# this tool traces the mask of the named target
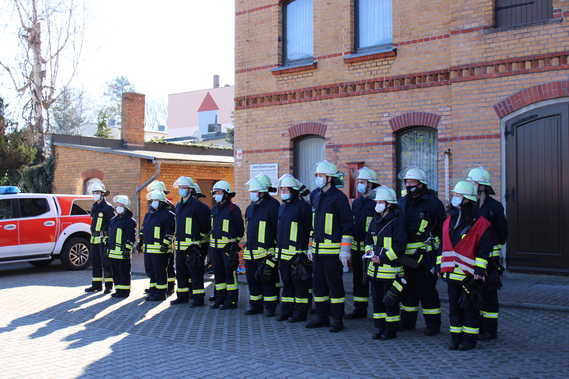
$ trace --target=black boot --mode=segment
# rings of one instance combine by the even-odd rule
[[[85,288],[85,292],[98,292],[102,291],[102,286],[98,286],[93,285],[89,286],[91,287]]]
[[[308,328],[330,327],[330,321],[328,317],[318,317],[306,323],[305,327]]]

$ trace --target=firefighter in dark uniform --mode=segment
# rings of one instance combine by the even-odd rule
[[[352,213],[347,196],[335,186],[342,183],[336,166],[325,160],[317,164],[315,173],[316,177],[315,182],[318,188],[312,191],[310,195],[313,217],[312,254],[313,264],[313,290],[316,318],[306,323],[306,328],[313,328],[329,326],[329,332],[338,332],[343,330],[345,291],[342,277],[343,273],[343,266],[346,267],[349,260],[353,226]],[[333,316],[330,323],[329,316]]]
[[[249,303],[250,307],[244,314],[249,315],[262,313],[264,305],[266,317],[274,317],[278,303],[279,287],[278,263],[275,252],[278,212],[280,204],[270,200],[267,187],[255,178],[247,182],[251,203],[245,211],[245,222],[247,236],[243,254],[250,297]]]
[[[460,181],[455,185],[450,215],[443,224],[442,239],[442,254],[437,260],[441,276],[448,286],[449,310],[451,341],[448,347],[452,350],[470,350],[476,347],[477,337],[479,332],[480,314],[482,300],[481,288],[491,249],[491,224],[482,216],[478,216],[477,193],[474,183],[470,181]]]
[[[292,323],[306,320],[309,308],[311,284],[312,280],[311,265],[307,257],[308,243],[311,230],[311,207],[300,195],[300,184],[291,174],[285,174],[279,180],[279,186],[281,190],[281,197],[283,201],[279,209],[277,233],[277,251],[279,262],[279,269],[283,286],[282,292],[280,314],[277,321],[287,321]]]
[[[168,296],[172,295],[175,291],[176,274],[174,264],[175,260],[174,253],[173,249],[168,256],[168,265],[167,269],[168,273],[168,285],[167,294]],[[166,196],[171,192],[166,189],[164,182],[155,179],[152,183],[147,186],[147,191],[150,192],[154,190],[161,190]],[[167,201],[169,204],[171,211],[174,212],[175,206],[171,201],[167,199]]]
[[[402,265],[396,260],[405,253],[407,234],[404,224],[398,217],[399,208],[395,192],[386,186],[382,185],[376,191],[375,198],[374,216],[369,227],[365,242],[366,255],[373,255],[367,260],[366,272],[371,284],[371,288],[373,304],[374,324],[378,331],[372,335],[372,339],[389,340],[395,338],[400,319],[399,308],[399,296],[406,281],[403,276],[404,272]]]
[[[164,193],[159,190],[153,190],[147,194],[147,200],[151,201],[150,211],[146,214],[142,224],[139,240],[139,252],[143,248],[144,256],[145,269],[150,281],[150,285],[146,301],[162,301],[167,298],[168,282],[168,264],[172,250],[172,242],[175,230],[175,216],[172,208]]]
[[[131,203],[128,197],[124,195],[114,196],[113,201],[116,205],[115,210],[116,216],[111,219],[108,238],[108,255],[110,260],[115,288],[116,292],[110,295],[116,298],[125,298],[129,296],[131,287],[131,262],[132,252],[136,237],[136,231],[137,223],[133,218],[133,214],[131,208]]]
[[[374,200],[375,194],[374,189],[379,186],[376,172],[366,167],[364,167],[356,172],[357,190],[361,195],[353,201],[352,207],[354,226],[353,237],[351,249],[351,257],[353,276],[353,285],[354,311],[345,315],[345,319],[366,318],[367,314],[369,291],[369,287],[364,270],[362,257],[365,249],[365,240],[369,225],[375,214],[374,209],[376,205]]]
[[[197,195],[195,191],[195,184],[192,178],[182,176],[174,182],[173,187],[178,189],[181,200],[177,203],[175,212],[176,220],[176,236],[175,240],[176,252],[175,256],[176,264],[176,276],[178,281],[177,298],[169,303],[173,305],[189,302],[190,296],[193,300],[189,307],[203,306],[205,294],[204,283],[204,259],[207,252],[203,247],[204,241],[207,242],[209,238],[211,215],[209,207],[197,199]]]
[[[244,237],[244,224],[240,208],[231,201],[235,194],[231,191],[231,187],[229,183],[225,181],[219,181],[213,185],[212,193],[216,202],[211,211],[212,224],[210,235],[210,257],[212,262],[215,279],[215,288],[217,292],[215,303],[210,308],[223,310],[237,307],[238,299],[238,284],[236,272],[238,264],[239,241]]]
[[[435,272],[435,262],[440,242],[442,224],[446,217],[444,206],[440,200],[429,193],[425,172],[417,167],[410,167],[401,172],[399,177],[405,181],[407,193],[399,202],[401,209],[400,217],[404,223],[407,231],[407,245],[405,255],[415,261],[415,265],[408,265],[405,269],[407,284],[401,296],[401,317],[399,330],[402,331],[415,329],[420,301],[426,325],[424,335],[433,336],[439,333],[441,322],[441,312],[439,295],[436,288],[437,276]]]
[[[101,182],[96,182],[91,185],[89,190],[93,195],[95,201],[91,209],[91,249],[92,257],[91,261],[92,269],[92,282],[91,286],[85,289],[85,292],[95,292],[103,290],[103,281],[105,284],[104,294],[111,293],[113,285],[112,273],[110,261],[107,255],[106,244],[110,221],[114,216],[114,211],[112,206],[106,201],[106,197],[109,193]]]
[[[502,204],[490,196],[495,194],[490,181],[490,174],[480,166],[469,171],[469,177],[477,187],[478,191],[478,205],[479,207],[478,216],[482,216],[492,224],[491,242],[493,247],[490,255],[486,273],[488,277],[484,284],[482,292],[484,299],[484,305],[482,309],[481,316],[480,334],[478,336],[478,340],[489,340],[497,338],[498,318],[499,311],[498,290],[501,286],[501,277],[504,269],[501,263],[501,251],[503,246],[506,242],[508,235],[508,227]]]

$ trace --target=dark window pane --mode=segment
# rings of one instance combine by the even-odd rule
[[[553,18],[553,11],[552,0],[496,0],[495,15],[495,27],[501,27],[522,25],[534,22],[551,19]]]
[[[0,200],[0,219],[8,219],[12,218],[11,205],[11,200],[7,199],[4,199]]]
[[[25,198],[19,199],[20,209],[20,217],[24,218],[27,217],[33,217],[41,215],[49,211],[49,207],[46,199],[42,198]]]

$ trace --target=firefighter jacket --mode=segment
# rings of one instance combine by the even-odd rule
[[[376,203],[373,199],[375,198],[375,191],[371,191],[367,197],[362,195],[355,199],[352,204],[353,222],[353,233],[352,248],[353,250],[362,251],[364,250],[364,242],[368,231],[370,223],[376,213],[375,208]]]
[[[461,281],[468,275],[484,275],[492,246],[490,236],[491,223],[483,217],[476,218],[467,224],[462,217],[459,220],[459,213],[457,209],[453,208],[449,217],[445,221],[443,225],[442,253],[437,259],[437,265],[440,265],[441,276],[446,280],[457,281]]]
[[[352,211],[350,207],[348,199],[344,193],[332,185],[328,190],[324,192],[319,187],[310,193],[310,199],[312,207],[312,215],[313,227],[312,238],[313,254],[328,255],[339,254],[342,241],[342,239],[352,239],[353,225]]]
[[[401,211],[399,217],[403,222],[405,226],[407,234],[407,246],[405,254],[409,255],[413,255],[417,249],[431,250],[425,243],[425,242],[430,235],[438,241],[440,241],[443,221],[447,218],[443,203],[436,197],[430,194],[428,189],[424,187],[423,192],[414,198],[412,194],[408,194],[399,200],[399,204]]]
[[[306,253],[308,248],[308,243],[311,230],[311,207],[305,200],[301,199],[298,193],[293,193],[290,201],[281,203],[278,214],[277,241],[278,258],[284,260],[290,260],[296,253]]]
[[[403,268],[400,263],[396,261],[398,257],[404,255],[407,242],[407,236],[405,227],[395,211],[393,209],[383,216],[374,211],[374,216],[370,224],[368,232],[365,239],[366,251],[372,250],[380,259],[380,264],[375,263],[370,260],[366,270],[368,278],[372,280],[391,280],[395,279],[397,275],[403,274]]]
[[[108,234],[108,241],[107,243],[109,258],[118,259],[130,259],[136,236],[136,230],[137,224],[133,217],[133,213],[127,208],[124,213],[116,215],[115,217],[111,219]]]
[[[274,249],[276,245],[276,240],[279,204],[269,200],[268,195],[263,195],[260,201],[251,203],[247,208],[245,214],[245,218],[247,234],[247,239],[245,244],[243,258],[246,260],[260,259],[265,257],[269,254],[274,254]]]
[[[144,245],[144,251],[147,253],[172,253],[172,241],[175,230],[175,216],[170,205],[160,201],[159,209],[155,210],[153,209],[145,215],[142,226],[140,239],[141,238]]]
[[[211,221],[211,212],[208,206],[195,198],[190,196],[187,200],[180,200],[175,207],[176,229],[176,246],[178,251],[185,251],[191,244],[200,244],[208,241]]]
[[[491,242],[493,247],[490,257],[493,258],[499,258],[501,250],[507,239],[508,235],[508,227],[507,222],[502,204],[493,198],[487,196],[484,203],[478,213],[478,217],[482,216],[492,224]]]
[[[94,203],[91,209],[91,244],[98,244],[103,242],[101,236],[107,234],[110,225],[110,221],[114,216],[114,209],[106,200],[103,196],[102,201]]]
[[[244,224],[240,208],[229,199],[227,199],[221,203],[216,203],[211,210],[211,219],[210,244],[211,247],[221,249],[229,242],[238,242],[243,238],[244,232]]]

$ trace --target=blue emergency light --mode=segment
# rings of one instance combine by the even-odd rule
[[[18,187],[14,186],[0,186],[0,195],[3,194],[15,194],[20,193],[20,191]]]

